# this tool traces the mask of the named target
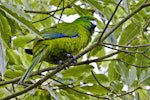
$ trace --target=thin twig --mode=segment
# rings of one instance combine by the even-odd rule
[[[117,49],[112,47],[101,44],[102,45],[110,49],[122,52],[127,53],[134,53],[143,54],[143,51],[131,51],[127,50],[129,51],[121,49]]]
[[[106,25],[98,41],[99,42],[100,42],[104,34],[110,23],[116,12],[122,1],[123,0],[120,0],[115,9],[109,20]]]
[[[73,88],[72,88],[69,86],[53,78],[50,78],[57,82],[72,90],[78,93],[90,96],[98,98],[105,99],[109,100],[109,98],[97,95],[90,94],[85,92],[82,92]]]
[[[144,31],[148,31],[148,29],[147,29],[150,24],[150,17],[143,31],[146,32]]]
[[[34,23],[38,23],[37,22],[43,21],[51,17],[52,15],[55,19],[57,17],[54,17],[54,16],[60,5],[62,1],[63,0],[61,0],[58,5],[54,13],[53,11],[53,14],[49,14],[49,16],[45,18],[41,19],[37,21],[32,22]],[[60,19],[59,18],[59,20],[60,20]]]
[[[25,13],[30,13],[43,14],[47,14],[48,15],[55,12],[63,10],[67,8],[71,8],[70,4],[69,6],[68,4],[66,7],[54,10],[50,11],[35,11],[25,10],[24,9]]]
[[[150,68],[150,66],[140,66],[136,65],[126,62],[121,59],[116,59],[116,60],[124,63],[125,64],[138,68]]]
[[[137,45],[131,46],[120,45],[109,43],[102,43],[100,44],[107,45],[114,46],[126,48],[139,48],[146,47],[150,46],[150,44]]]
[[[20,80],[21,77],[16,77],[18,78],[14,78],[10,80],[5,81],[1,81],[0,84],[0,86],[7,85],[8,84],[15,83]],[[53,70],[57,68],[55,67],[50,67],[40,70],[37,71],[32,73],[30,77],[37,75],[39,75],[43,72]]]
[[[92,75],[98,84],[102,87],[111,92],[113,92],[107,87],[106,87],[100,83],[96,76],[95,75],[93,71],[91,71]]]
[[[104,56],[97,59],[89,60],[81,62],[80,62],[76,65],[88,64],[94,62],[100,62],[107,58],[108,58],[120,53],[119,51],[115,52],[114,52]]]
[[[115,98],[124,96],[132,93],[141,88],[139,87],[138,87],[133,90],[129,92],[127,92],[123,94],[117,95]]]
[[[65,9],[63,9],[62,10],[60,14],[60,17],[58,21],[58,24],[61,20],[61,18]],[[64,8],[64,0],[62,0],[63,8]]]

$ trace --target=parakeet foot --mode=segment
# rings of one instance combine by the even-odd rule
[[[61,60],[59,60],[58,63],[60,65],[64,64],[65,63]],[[58,70],[60,68],[58,65]],[[66,70],[66,66],[64,69]]]
[[[73,60],[72,64],[74,65],[77,64],[77,61],[74,56],[69,53],[66,53],[67,61]]]

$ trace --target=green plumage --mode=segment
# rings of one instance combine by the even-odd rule
[[[93,21],[95,22],[95,18],[88,16],[84,16],[75,20],[74,22],[70,23],[61,23],[56,25],[56,26],[45,29],[42,31],[41,32],[45,40],[35,39],[34,44],[32,51],[33,53],[33,62],[20,81],[20,83],[29,76],[35,65],[41,61],[45,61],[56,64],[60,61],[59,60],[65,61],[68,59],[66,55],[63,53],[67,53],[75,55],[81,51],[81,49],[85,48],[91,40],[91,37],[93,33],[95,26],[96,26],[95,23],[92,23]]]

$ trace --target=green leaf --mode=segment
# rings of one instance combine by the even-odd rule
[[[129,88],[130,88],[132,84],[133,84],[136,79],[136,68],[135,67],[131,67],[131,69],[129,71],[129,76],[128,74],[129,78],[128,76],[129,84]]]
[[[150,100],[150,97],[147,90],[143,89],[139,89],[138,91],[137,89],[138,96],[138,100]]]
[[[101,11],[103,8],[101,4],[99,4],[101,3],[96,0],[86,0],[87,2],[88,3],[92,6],[97,9],[101,12]]]
[[[145,66],[149,66],[150,64],[149,58],[148,57],[150,56],[150,52],[149,47],[142,47],[144,48],[139,48],[138,51],[141,52],[146,52],[143,54],[144,53],[139,54],[139,53],[135,55],[136,59],[135,60],[135,64],[142,67],[143,66],[144,67]],[[144,39],[142,44],[145,44],[146,43]]]
[[[122,89],[124,85],[121,81],[120,83],[120,80],[116,81],[112,81],[110,84],[110,89],[113,91],[118,91],[116,92],[122,91]]]
[[[29,34],[24,36],[19,36],[15,39],[13,41],[14,46],[19,47],[25,47],[23,46],[27,45],[27,43],[31,40],[35,38],[35,36],[33,34]]]
[[[6,47],[10,47],[10,37],[12,34],[11,33],[9,24],[6,17],[5,18],[5,13],[4,12],[0,10],[0,38],[4,41],[2,41]]]
[[[7,49],[6,51],[8,60],[8,63],[12,65],[14,64],[19,65],[21,64],[20,58],[16,50],[11,49]]]
[[[56,6],[56,8],[61,1],[60,7],[63,7],[63,3],[64,1],[64,6],[65,6],[69,3],[73,3],[77,1],[78,0],[68,0],[70,1],[66,0],[63,0],[63,2],[60,0],[54,1],[56,0],[52,0],[48,2],[50,2],[50,5]]]
[[[21,65],[16,65],[12,66],[12,65],[8,67],[12,67],[8,69],[7,68],[5,75],[5,77],[9,78],[12,79],[10,78],[15,78],[21,75],[22,73],[23,72],[19,69],[21,69]]]
[[[62,71],[62,73],[65,78],[70,77],[75,77],[73,78],[78,77],[85,74],[85,73],[89,73],[93,68],[93,66],[89,65],[78,65],[80,66],[76,66],[72,68],[70,68],[64,71]]]
[[[145,85],[150,85],[150,69],[146,70],[141,72],[139,80],[140,82],[141,83]]]
[[[84,86],[80,88],[87,92],[89,92],[96,95],[104,95],[109,92],[106,88],[102,87],[103,86],[93,84],[92,86]]]
[[[126,85],[127,83],[128,87],[129,89],[134,82],[136,78],[136,68],[135,67],[131,67],[131,69],[130,69],[123,64],[124,63],[119,62],[118,65],[118,67],[120,71],[120,73],[122,77],[125,82]]]
[[[112,82],[116,80],[119,80],[120,76],[120,75],[117,68],[116,69],[117,65],[116,67],[116,62],[114,62],[116,61],[112,62],[109,64],[108,73],[108,77],[110,82]]]
[[[87,99],[88,100],[90,97],[87,95],[80,93],[74,91],[70,89],[64,89],[64,90],[59,93],[61,93],[60,97],[63,98],[60,100],[74,100]],[[76,88],[76,90],[77,90],[77,89]],[[64,95],[65,95],[65,96],[64,97]]]
[[[52,97],[46,89],[38,89],[36,90],[32,93],[29,92],[27,96],[26,94],[22,99],[23,100],[53,100]]]
[[[34,27],[31,23],[24,18],[22,17],[24,16],[18,16],[17,13],[19,12],[14,12],[18,10],[12,10],[12,6],[8,5],[4,3],[2,4],[4,5],[0,5],[0,9],[5,12],[8,16],[17,22],[17,23],[22,25],[32,33],[33,33],[39,37],[39,38],[43,38],[40,36],[40,32],[36,29]]]
[[[96,79],[91,75],[85,78],[84,81],[86,83],[91,83],[98,84],[96,80],[97,79],[100,83],[105,84],[109,82],[107,76],[106,76],[103,74],[95,74]]]
[[[119,61],[117,67],[119,68],[120,72],[121,75],[126,84],[129,85],[129,79],[128,81],[129,75],[128,77],[129,71],[127,67],[126,67],[124,63],[120,62]]]
[[[119,43],[120,44],[122,45],[128,43],[132,38],[138,34],[139,34],[140,30],[140,27],[137,25],[133,23],[132,23],[126,27],[121,35]]]
[[[92,15],[92,10],[91,12],[82,8],[79,6],[74,4],[73,6],[77,13],[81,16],[88,15]]]
[[[100,46],[97,46],[97,47],[91,50],[88,55],[88,58],[95,56],[96,57],[101,57],[105,55],[105,51],[104,47]]]

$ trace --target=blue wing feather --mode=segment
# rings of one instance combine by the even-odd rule
[[[67,36],[67,35],[60,33],[50,34],[46,33],[48,34],[45,33],[41,35],[45,38],[43,39],[51,39],[62,38],[66,37],[73,38],[78,37],[78,34],[75,34],[71,36]]]

